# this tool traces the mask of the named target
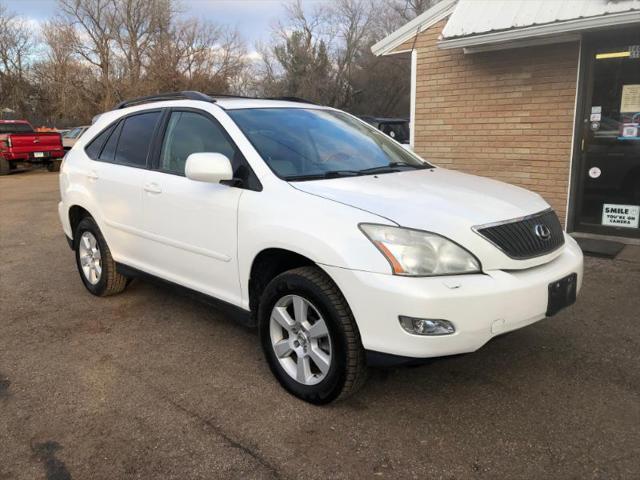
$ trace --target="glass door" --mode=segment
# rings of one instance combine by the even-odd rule
[[[576,207],[576,230],[640,238],[640,32],[620,33],[614,35],[594,37],[586,41],[586,53],[589,57],[583,111],[584,115],[578,172],[579,177]]]

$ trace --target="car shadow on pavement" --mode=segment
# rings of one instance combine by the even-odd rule
[[[34,455],[43,465],[45,470],[45,476],[46,480],[71,480],[71,475],[65,464],[61,460],[56,457],[56,452],[63,448],[55,441],[46,441],[41,443],[32,444],[31,448]]]

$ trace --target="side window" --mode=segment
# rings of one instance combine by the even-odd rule
[[[241,160],[241,154],[231,142],[220,125],[203,115],[194,112],[184,111],[173,111],[168,122],[160,156],[160,169],[169,172],[184,175],[186,160],[191,153],[209,152],[225,154],[231,161],[235,172]]]
[[[114,161],[116,149],[121,131],[123,122],[121,120],[115,128],[112,133],[109,137],[104,146],[104,147],[99,155],[99,160],[108,162],[112,162]]]
[[[123,121],[115,154],[115,163],[142,167],[146,165],[146,161],[156,124],[161,115],[159,111],[138,114],[128,117]],[[110,140],[105,148],[109,147]]]
[[[94,160],[97,160],[104,145],[107,140],[115,128],[115,124],[106,129],[92,140],[85,149],[86,152],[89,157]]]

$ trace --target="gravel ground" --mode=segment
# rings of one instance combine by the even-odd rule
[[[57,218],[57,175],[41,172],[0,177],[0,479],[247,478],[640,478],[640,248],[628,247],[616,261],[587,258],[585,287],[576,305],[553,318],[496,339],[474,354],[438,360],[422,367],[373,370],[365,388],[351,400],[326,407],[315,407],[296,400],[278,386],[262,358],[256,332],[236,324],[223,313],[164,287],[137,281],[122,295],[101,300],[84,291]]]

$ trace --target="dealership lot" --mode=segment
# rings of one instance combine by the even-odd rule
[[[358,395],[344,402],[323,408],[310,406],[284,393],[268,371],[255,332],[232,322],[225,314],[165,287],[137,281],[121,296],[102,299],[93,297],[83,288],[57,218],[57,175],[41,172],[0,177],[0,479],[167,478],[638,478],[640,471],[640,247],[628,247],[615,261],[586,258],[584,289],[575,307],[530,327],[496,339],[474,354],[434,361],[421,367],[371,371],[370,381]]]

